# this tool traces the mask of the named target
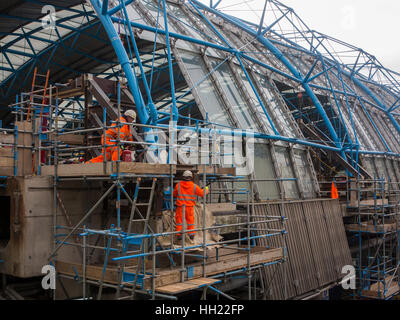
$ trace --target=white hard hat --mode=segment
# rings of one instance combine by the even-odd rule
[[[134,110],[130,109],[126,111],[125,110],[124,116],[129,117],[131,117],[135,122],[136,118],[136,112]]]
[[[183,177],[193,177],[193,175],[191,171],[188,170],[183,173]]]

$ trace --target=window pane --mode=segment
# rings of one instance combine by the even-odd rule
[[[195,88],[200,99],[203,107],[208,113],[209,120],[216,123],[231,126],[231,124],[225,111],[222,102],[220,98],[217,94],[213,84],[208,75],[205,80],[201,82],[201,84],[197,85],[207,74],[207,70],[204,64],[200,55],[179,50],[183,62]]]
[[[272,112],[282,131],[281,134],[287,137],[295,137],[295,134],[291,124],[287,118],[288,114],[287,116],[282,109],[282,107],[276,98],[272,91],[271,85],[266,77],[261,75],[257,73],[254,73],[255,77],[257,77],[264,94],[268,101],[266,101],[268,109]]]
[[[236,116],[239,122],[239,126],[243,129],[252,129],[258,131],[254,122],[252,118],[248,107],[240,92],[240,90],[233,76],[228,64],[226,62],[218,67],[221,62],[220,60],[214,59],[210,59],[212,64],[213,68],[217,68],[215,72],[226,95],[232,111]]]
[[[261,105],[258,100],[256,95],[241,66],[235,65],[235,72],[240,75],[241,78],[250,97],[252,106],[256,110],[257,114],[256,116],[261,120],[263,127],[264,131],[268,134],[274,134],[270,123]]]
[[[160,27],[164,30],[165,30],[164,12],[162,6],[159,7],[158,4],[151,0],[144,0],[142,3],[157,22],[158,19],[158,23]],[[177,40],[176,44],[178,47],[190,50],[194,50],[194,48],[186,41],[181,40]],[[180,33],[170,20],[174,19],[169,15],[167,16],[168,24],[168,30],[169,32]]]
[[[194,38],[211,42],[215,43],[218,39],[217,35],[212,32],[205,23],[205,22],[201,20],[197,20],[202,26],[201,30],[198,29],[196,25],[191,22],[184,11],[180,8],[181,7],[171,3],[167,2],[166,1],[169,14],[169,19],[173,21],[173,23],[179,23],[179,26],[184,29]],[[217,53],[214,48],[207,47],[207,54],[211,54],[218,57]],[[195,19],[196,16],[193,14],[192,18]],[[221,42],[218,43],[222,44]]]
[[[294,157],[296,166],[299,173],[300,184],[306,198],[312,198],[314,195],[313,188],[313,184],[310,171],[309,172],[309,167],[307,164],[307,160],[306,156],[305,151],[301,150],[294,150]]]
[[[393,166],[398,178],[400,179],[400,172],[399,161],[395,160],[393,160]],[[399,180],[398,182],[400,182]]]
[[[362,164],[364,168],[365,169],[366,169],[369,174],[373,177],[376,175],[374,167],[372,160],[372,158],[363,158],[362,160]]]
[[[388,172],[390,179],[391,182],[397,181],[397,178],[396,178],[392,162],[392,160],[388,159],[385,161],[387,166]]]
[[[396,191],[399,191],[400,181],[400,172],[399,161],[395,160],[391,160],[393,161],[393,166],[397,176],[397,180],[395,180],[399,183],[397,185],[393,185],[393,189]]]
[[[255,175],[256,179],[276,179],[275,175],[271,156],[269,146],[265,144],[257,143],[254,148],[255,154],[254,158],[255,164]],[[260,199],[262,200],[279,199],[280,197],[278,186],[276,181],[268,181],[263,182],[259,181],[257,182],[259,193]]]
[[[282,176],[282,178],[294,179],[295,177],[290,160],[287,148],[275,147],[278,166]],[[295,180],[291,181],[284,181],[283,184],[285,190],[286,198],[293,199],[298,199],[299,196]]]
[[[380,158],[375,158],[375,162],[377,169],[378,173],[377,174],[377,178],[382,179],[388,179],[390,178],[386,170],[385,163],[384,165],[384,160]]]

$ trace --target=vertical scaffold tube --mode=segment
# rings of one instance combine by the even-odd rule
[[[144,124],[148,123],[150,118],[149,114],[146,108],[146,106],[139,88],[138,82],[133,70],[127,54],[120,38],[113,24],[110,15],[107,13],[103,14],[102,6],[99,0],[89,0],[92,5],[108,36],[117,56],[123,70],[127,79],[129,87],[135,101],[138,114],[140,122]],[[154,136],[150,134],[146,134],[145,139],[149,142],[154,142]],[[149,108],[155,108],[155,106],[149,103]],[[152,114],[157,114],[157,111],[152,110]],[[146,127],[145,131],[150,131],[152,130]]]

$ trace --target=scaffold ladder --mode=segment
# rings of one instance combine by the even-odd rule
[[[43,89],[43,93],[42,97],[41,108],[40,118],[42,118],[43,108],[45,102],[47,89],[48,87],[50,72],[48,69],[45,75],[37,73],[37,67],[35,67],[32,82],[30,101],[27,116],[27,121],[29,121],[30,117],[31,108],[34,101],[35,90],[36,88]],[[43,86],[36,84],[36,80],[38,76],[45,79],[45,85]]]
[[[144,235],[148,234],[148,229],[150,214],[152,209],[152,205],[157,181],[157,177],[152,179],[152,183],[150,187],[146,186],[142,186],[142,177],[137,177],[136,184],[134,194],[132,201],[131,211],[128,224],[127,235],[131,235],[133,223],[143,223],[143,229],[142,234]],[[133,299],[135,295],[135,291],[139,276],[139,273],[142,268],[143,262],[145,258],[141,256],[138,261],[135,274],[134,275],[134,280],[132,286],[132,292],[131,296]],[[120,266],[117,297],[119,300],[121,286],[124,280],[124,262]],[[140,191],[147,191],[150,190],[150,194],[148,198],[148,202],[138,202]],[[142,253],[145,247],[145,239],[141,237],[140,241],[140,245],[139,249],[129,253]],[[144,216],[138,207],[143,207],[147,206],[146,214],[145,212]],[[136,211],[139,215],[139,218],[135,219],[135,215]]]
[[[132,206],[131,215],[128,228],[128,233],[130,233],[131,225],[134,222],[140,222],[140,221],[144,222],[143,230],[142,234],[148,234],[148,223],[151,211],[151,208],[154,196],[154,192],[156,184],[157,179],[153,177],[152,185],[150,188],[146,187],[140,187],[140,183],[138,180],[137,186],[135,191],[136,197],[139,192],[139,190],[143,190],[150,189],[150,195],[148,203],[137,203],[137,196]],[[144,267],[145,256],[138,259],[135,277],[132,288],[131,299],[135,299],[136,287],[140,270]],[[137,207],[142,205],[147,205],[147,209],[146,214],[144,219],[141,214],[139,215],[143,218],[134,220],[133,217]],[[145,243],[144,239],[142,239],[138,253],[142,253],[145,248]],[[144,275],[146,270],[143,270]]]
[[[143,234],[147,234],[148,228],[148,222],[152,206],[154,195],[155,188],[157,179],[153,178],[151,187],[141,187],[142,178],[137,178],[135,191],[131,211],[128,226],[128,234],[130,234],[132,230],[132,223],[143,222],[144,226]],[[150,194],[148,202],[142,203],[138,203],[139,192],[143,190],[150,190]],[[144,216],[138,208],[143,206],[147,206],[147,210]],[[139,212],[140,218],[138,219],[134,219],[135,212]]]

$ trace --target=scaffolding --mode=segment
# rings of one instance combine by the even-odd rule
[[[358,179],[349,184],[349,194],[353,193],[353,197],[355,201],[348,201],[348,209],[352,215],[352,223],[346,226],[347,231],[352,235],[351,241],[359,247],[355,256],[358,286],[357,296],[364,298],[381,299],[391,299],[400,292],[399,285],[399,255],[400,251],[399,242],[400,193],[399,184],[382,178],[376,178],[371,180],[362,180]]]
[[[282,266],[281,284],[282,296],[286,298],[287,259],[286,240],[286,205],[285,184],[291,182],[298,183],[298,174],[293,178],[257,179],[253,176],[236,176],[234,168],[228,168],[212,161],[213,156],[220,153],[213,138],[215,123],[185,117],[190,126],[180,127],[135,123],[132,127],[135,133],[135,142],[120,140],[118,135],[112,146],[117,146],[118,160],[114,162],[106,161],[105,150],[109,145],[97,141],[110,128],[120,129],[125,123],[120,120],[124,109],[131,108],[121,99],[126,86],[120,80],[116,84],[116,99],[98,90],[94,102],[87,93],[86,83],[91,81],[90,75],[81,77],[81,86],[71,90],[68,85],[50,86],[47,90],[48,104],[44,106],[48,112],[39,112],[43,107],[40,103],[31,107],[31,121],[35,127],[29,132],[32,142],[28,149],[34,162],[32,172],[40,176],[53,176],[53,228],[54,238],[53,251],[49,260],[56,267],[61,290],[69,297],[61,279],[73,279],[82,285],[82,299],[104,299],[104,288],[115,289],[115,299],[134,299],[143,297],[173,299],[192,291],[202,291],[202,299],[207,298],[207,291],[225,299],[236,298],[220,289],[239,275],[246,275],[247,299],[265,298],[271,279],[265,272],[266,268]],[[186,236],[179,241],[174,238],[178,232],[173,228],[167,231],[158,229],[154,221],[160,218],[160,209],[154,207],[154,199],[162,194],[166,210],[174,208],[174,201],[171,192],[181,173],[187,169],[200,173],[198,185],[210,187],[210,194],[202,200],[203,219],[208,206],[217,203],[233,204],[228,210],[235,221],[209,226],[202,219],[195,230],[203,235],[199,243],[191,243]],[[179,142],[171,143],[170,135],[177,135],[181,128],[187,129],[199,137],[198,144],[209,143],[209,148],[199,159],[207,158],[209,165],[183,165],[168,162],[171,153],[182,147]],[[63,199],[63,184],[70,182],[84,185],[88,191],[94,183],[100,184],[103,188],[95,203],[81,214],[79,221],[75,221],[69,214]],[[257,183],[276,183],[279,191],[280,210],[271,210],[266,202],[258,199]],[[113,213],[114,223],[99,225],[91,224],[90,218],[97,215],[104,202],[113,203],[106,210]],[[26,99],[22,99],[14,105],[17,123],[26,123],[28,110]],[[133,163],[124,162],[121,156],[122,145],[136,147],[136,153],[142,156]],[[155,150],[167,154],[167,163],[142,163],[143,154],[151,154]],[[217,234],[228,229],[235,235],[225,240],[209,243],[206,238],[207,233]],[[79,253],[79,260],[66,261],[60,251],[66,247],[76,248]],[[68,107],[68,101],[84,94],[83,108]],[[103,153],[103,163],[85,164],[80,161]],[[164,143],[146,138],[161,135],[168,136]],[[228,270],[221,268],[210,271],[211,266],[231,264]],[[161,242],[162,237],[170,239],[167,245]],[[201,133],[207,130],[211,133],[205,138]],[[60,214],[66,219],[63,223],[59,218]],[[43,117],[47,118],[47,124],[43,125]],[[80,145],[73,144],[75,140],[80,140]],[[174,279],[165,283],[164,278]],[[277,272],[272,272],[273,280]]]
[[[251,176],[236,176],[234,168],[222,168],[220,164],[182,165],[174,163],[145,163],[133,162],[131,167],[121,159],[122,146],[135,146],[138,154],[166,151],[170,160],[173,151],[181,147],[178,143],[149,141],[145,135],[158,136],[162,131],[166,136],[178,133],[178,128],[136,123],[132,126],[137,138],[134,142],[120,140],[120,128],[127,124],[122,122],[121,90],[127,88],[118,81],[117,86],[116,120],[108,112],[110,108],[101,107],[103,118],[98,127],[91,126],[88,122],[88,104],[85,100],[85,110],[59,106],[68,99],[68,95],[62,92],[62,85],[50,86],[35,93],[44,103],[35,103],[31,93],[22,94],[12,106],[15,117],[15,129],[8,129],[14,136],[14,175],[17,176],[19,148],[29,150],[32,161],[31,174],[53,176],[53,251],[48,260],[58,269],[62,257],[61,250],[65,246],[77,247],[81,257],[73,267],[73,273],[59,271],[58,276],[62,290],[69,297],[61,278],[75,279],[82,284],[82,299],[88,299],[91,295],[88,287],[97,287],[96,299],[103,299],[103,288],[114,288],[116,299],[134,299],[139,294],[152,298],[175,299],[179,293],[202,289],[202,298],[206,300],[207,290],[226,299],[235,299],[218,288],[218,284],[237,274],[247,275],[248,299],[254,299],[265,284],[262,279],[261,269],[266,266],[286,263],[285,198],[283,183],[294,179],[258,180]],[[208,185],[210,193],[202,199],[202,222],[197,224],[195,231],[202,234],[201,242],[192,243],[187,236],[189,232],[185,223],[181,232],[173,229],[174,199],[171,195],[180,173],[187,169],[198,172],[199,184],[204,188]],[[84,184],[99,183],[105,188],[96,203],[88,209],[78,222],[72,221],[63,202],[63,185],[66,181]],[[273,181],[281,186],[281,206],[280,215],[269,214],[261,215],[256,213],[255,183]],[[223,200],[240,208],[231,223],[208,225],[207,206],[212,203],[219,203]],[[113,146],[117,146],[118,160],[114,162],[107,161],[105,151],[108,146],[104,138],[102,144],[93,144],[89,135],[94,133],[103,134],[111,127],[117,129],[118,134]],[[96,226],[90,225],[90,218],[106,201],[113,201],[115,224]],[[172,211],[169,231],[157,230],[156,218],[155,199],[161,189],[165,200],[163,209]],[[199,138],[199,144],[210,143],[211,150],[199,158],[210,158],[221,151],[215,149],[215,142],[201,137],[200,130],[214,127],[210,122],[188,119]],[[99,154],[101,149],[104,157],[103,164],[78,164],[84,158]],[[220,231],[229,229],[235,237],[224,240],[212,241],[208,239],[210,234],[219,236]],[[84,145],[78,146],[64,142],[66,136],[83,137]],[[96,266],[91,265],[94,256],[101,257],[102,261],[96,277],[89,274]],[[31,135],[31,145],[17,145],[20,133]],[[82,173],[73,169],[81,166],[97,168],[95,172]],[[17,123],[32,124],[32,130],[18,130]],[[122,211],[122,201],[128,214],[128,223],[122,223],[126,216]],[[61,225],[58,216],[60,210],[65,218],[66,225]],[[162,244],[161,239],[171,239],[168,245]],[[178,233],[183,233],[181,241],[174,238]],[[144,164],[139,171],[133,167]],[[174,279],[166,282],[165,278]],[[111,279],[110,274],[117,276]]]
[[[138,292],[155,297],[174,297],[156,281],[162,278],[159,265],[163,259],[169,263],[168,268],[179,270],[176,282],[196,289],[204,287],[229,298],[217,289],[219,275],[206,271],[211,260],[219,261],[220,252],[230,250],[229,257],[242,252],[247,259],[246,266],[223,273],[223,277],[240,272],[247,274],[249,299],[257,296],[255,275],[265,264],[280,263],[286,261],[285,224],[285,183],[289,181],[297,183],[292,197],[304,200],[320,194],[308,148],[316,148],[322,152],[310,150],[324,167],[324,177],[343,167],[347,176],[336,181],[342,201],[346,185],[348,210],[356,213],[348,231],[359,238],[359,280],[364,291],[383,284],[382,297],[386,297],[397,280],[398,257],[389,259],[387,252],[398,252],[397,231],[386,230],[386,221],[392,228],[397,219],[397,206],[398,186],[394,183],[375,180],[360,166],[359,159],[365,155],[398,157],[396,139],[400,130],[394,113],[400,101],[377,93],[382,89],[397,93],[397,75],[382,66],[365,51],[309,29],[293,10],[275,1],[266,1],[260,24],[248,24],[217,10],[218,3],[209,7],[196,1],[182,2],[150,1],[140,2],[91,0],[93,11],[83,13],[88,18],[98,19],[108,37],[105,45],[112,43],[118,63],[109,61],[113,73],[101,72],[101,76],[118,78],[116,98],[98,89],[102,86],[86,74],[68,84],[49,85],[49,72],[40,76],[32,66],[25,79],[33,72],[32,92],[19,94],[11,109],[15,117],[14,128],[2,130],[12,137],[11,142],[1,137],[0,146],[9,147],[6,173],[0,175],[0,187],[4,185],[7,176],[53,176],[54,242],[51,259],[56,265],[62,248],[69,246],[79,248],[81,262],[73,275],[62,274],[83,282],[83,299],[88,297],[87,284],[98,285],[97,299],[102,298],[103,287],[115,287],[117,298],[135,298]],[[270,149],[261,156],[271,158],[271,176],[295,176],[295,178],[260,180],[253,175],[239,177],[219,164],[187,166],[170,162],[171,154],[182,147],[178,142],[161,143],[156,138],[162,134],[170,138],[178,133],[178,120],[200,138],[200,132],[223,134],[235,128],[246,128],[248,123],[254,122],[255,138],[268,141]],[[210,193],[202,202],[203,218],[197,231],[203,235],[201,243],[193,245],[184,237],[178,244],[173,226],[174,201],[171,191],[185,168],[198,172],[201,186],[210,186]],[[94,205],[89,207],[77,223],[70,217],[64,204],[62,184],[68,182],[83,184],[88,189],[96,182],[102,191]],[[272,182],[276,183],[281,203],[279,216],[258,209],[266,204],[258,198],[257,182]],[[216,202],[234,204],[236,222],[215,226],[206,226],[207,207]],[[141,122],[133,126],[135,142],[120,140],[121,111],[128,108],[136,108]],[[122,146],[135,147],[140,156],[167,154],[167,162],[145,164],[138,155],[134,165],[125,163],[121,157]],[[221,100],[214,104],[220,107],[227,123],[214,123],[209,120],[213,104],[199,93],[206,80],[211,80],[207,92],[214,92]],[[258,247],[284,250],[279,259],[253,265],[251,259]],[[118,138],[112,142],[117,149],[118,159],[114,162],[107,161],[106,149],[111,146],[99,141],[111,127],[118,129]],[[115,212],[113,224],[92,226],[90,220],[105,203]],[[207,232],[217,234],[226,229],[234,230],[235,239],[207,243]],[[94,280],[87,276],[94,253],[103,258],[98,277]],[[184,53],[199,57],[198,79],[189,72],[190,64],[183,61]],[[170,213],[170,231],[159,231],[154,223],[167,209]],[[344,64],[340,55],[325,48],[342,47],[342,52],[353,52],[354,61]],[[193,281],[191,261],[200,262],[203,283]],[[15,68],[7,57],[13,77],[17,77],[30,63]],[[245,115],[243,119],[234,107],[235,99],[241,98]],[[153,206],[160,196],[167,198],[164,212]],[[102,154],[102,164],[77,164]],[[277,164],[286,160],[293,172],[283,174]],[[277,158],[272,140],[287,149]],[[162,74],[169,79],[160,90],[151,90],[164,82],[157,82]],[[197,105],[201,120],[193,118],[191,105]],[[319,183],[325,187],[321,193],[328,196],[331,181]],[[199,158],[210,158],[218,152],[212,148]],[[305,51],[301,41],[318,40]],[[361,175],[369,180],[351,180],[346,177]],[[117,281],[106,278],[115,268]],[[264,20],[264,13],[272,13],[273,22]],[[57,217],[60,210],[66,221],[63,226]],[[42,89],[35,83],[38,78],[45,79]],[[293,150],[293,146],[301,146],[299,158]],[[171,239],[169,245],[161,244],[161,238]],[[13,48],[8,54],[17,54],[21,48]],[[365,83],[364,74],[370,74],[369,84]],[[6,93],[13,92],[14,79]],[[232,88],[224,85],[227,79],[232,82]],[[235,97],[228,96],[232,89],[237,91]],[[5,51],[19,40],[5,45]],[[381,79],[389,80],[390,89]],[[300,172],[299,168],[308,165],[308,169]],[[87,89],[85,83],[90,83],[93,90]],[[210,247],[216,256],[209,257]],[[25,38],[24,58],[28,46]],[[302,131],[294,123],[297,118]],[[83,31],[70,27],[64,30]],[[392,275],[386,284],[386,274]],[[281,34],[287,27],[292,31]],[[379,237],[382,245],[375,245]]]

